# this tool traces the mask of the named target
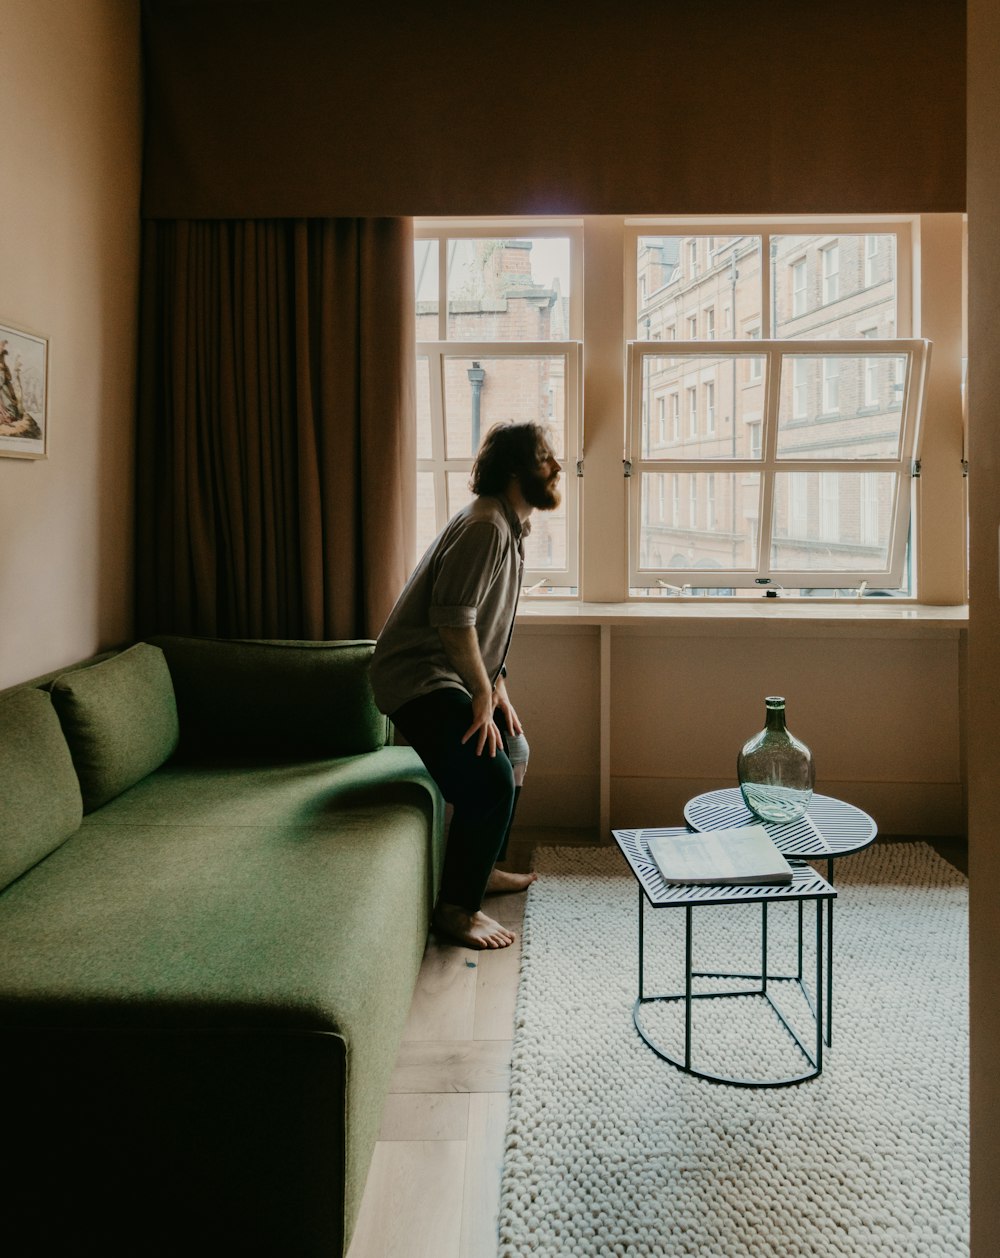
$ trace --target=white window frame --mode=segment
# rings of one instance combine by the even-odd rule
[[[663,343],[630,341],[627,352],[627,409],[626,458],[631,469],[629,480],[629,583],[632,588],[655,586],[657,582],[678,586],[691,579],[689,570],[642,568],[638,562],[643,475],[669,469],[695,476],[700,473],[760,474],[755,567],[706,569],[715,588],[749,588],[769,581],[787,588],[837,588],[857,580],[888,589],[902,585],[911,505],[915,454],[930,346],[926,340],[911,338],[874,341],[865,339],[811,340],[785,338],[758,340],[675,342],[669,348],[669,357],[706,359],[706,364],[724,355],[762,354],[766,360],[761,457],[695,459],[667,455],[659,459],[640,459],[640,402],[645,360],[665,356]],[[778,415],[781,371],[798,356],[840,356],[853,360],[873,352],[890,353],[906,360],[898,457],[881,459],[795,459],[778,457]],[[771,566],[772,536],[776,536],[773,511],[776,476],[791,472],[815,473],[858,472],[891,472],[895,478],[886,564],[859,564],[856,568],[792,570]]]
[[[576,469],[583,456],[582,403],[583,259],[583,230],[577,221],[520,218],[516,220],[418,220],[414,226],[414,240],[438,240],[438,340],[416,342],[416,358],[427,357],[430,386],[432,457],[416,460],[416,472],[430,472],[434,479],[435,527],[439,531],[449,519],[447,484],[449,473],[471,473],[474,458],[447,456],[444,387],[447,358],[475,359],[561,357],[564,361],[566,425],[560,484],[566,515],[566,565],[562,568],[524,568],[523,593],[529,595],[545,588],[579,587],[580,558],[580,494]],[[491,341],[447,340],[448,304],[447,294],[448,240],[510,238],[567,238],[570,242],[570,285],[567,339],[544,341]]]

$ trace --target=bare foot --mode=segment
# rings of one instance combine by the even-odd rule
[[[530,884],[537,880],[537,873],[515,873],[494,868],[489,877],[486,888],[486,893],[505,893],[525,891]]]
[[[471,948],[482,949],[496,949],[510,946],[517,936],[481,911],[470,913],[459,906],[440,903],[434,911],[433,924],[436,930]]]

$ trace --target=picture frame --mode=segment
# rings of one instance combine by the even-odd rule
[[[0,322],[0,457],[39,459],[47,457],[47,385],[48,339]]]

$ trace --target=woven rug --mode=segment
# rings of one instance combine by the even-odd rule
[[[637,989],[638,888],[617,848],[542,848],[535,854],[540,880],[530,888],[526,909],[500,1219],[500,1258],[671,1255],[730,1258],[823,1255],[951,1257],[968,1254],[966,879],[924,843],[880,844],[836,863],[833,1036],[820,1077],[787,1088],[747,1089],[695,1079],[657,1057],[636,1033],[631,1012]],[[763,999],[744,997],[695,1001],[693,1064],[727,1074],[801,1073],[804,1060]],[[752,969],[760,948],[760,909],[742,905],[702,908],[694,913],[695,969]],[[682,990],[683,911],[646,909],[646,993]],[[768,914],[770,970],[794,965],[795,908],[772,905]],[[656,1004],[658,1037],[682,1056],[682,1009]],[[813,929],[806,929],[806,975],[814,975]]]

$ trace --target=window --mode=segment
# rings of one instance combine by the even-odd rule
[[[869,234],[864,237],[864,287],[872,287],[876,282],[876,277],[880,237],[876,235]]]
[[[578,583],[578,503],[576,479],[569,471],[581,448],[579,399],[581,307],[581,234],[578,228],[538,227],[517,236],[478,227],[417,225],[414,246],[417,358],[417,552],[418,556],[451,515],[470,499],[469,476],[481,439],[494,423],[511,419],[536,421],[548,427],[556,454],[565,469],[561,481],[563,502],[555,512],[538,514],[526,544],[525,584],[572,590]]]
[[[827,413],[833,413],[839,411],[840,373],[840,360],[833,356],[827,356],[820,360],[822,373],[822,412]]]
[[[792,317],[802,316],[807,310],[807,261],[803,257],[792,264],[791,271],[792,299]]]
[[[839,588],[864,581],[890,589],[902,583],[912,492],[911,472],[927,361],[926,342],[868,335],[895,318],[896,284],[889,276],[863,328],[859,327],[859,292],[865,235],[845,236],[858,269],[853,291],[840,285],[841,237],[828,233],[810,236],[764,232],[754,239],[752,256],[770,258],[772,278],[782,256],[791,283],[764,302],[760,267],[740,266],[736,309],[743,341],[690,339],[667,347],[635,342],[629,346],[628,398],[637,400],[648,389],[686,395],[684,435],[657,459],[633,461],[627,489],[631,500],[630,587],[636,593],[660,583],[665,590],[685,585],[694,566],[700,569],[698,588],[748,592],[763,579],[788,588]],[[639,563],[642,496],[655,490],[649,478],[668,469],[685,476],[686,527],[674,524],[674,535],[662,553],[671,566],[644,570]],[[630,400],[627,451],[641,450],[641,412]],[[806,300],[810,265],[826,306],[810,309]],[[894,375],[900,383],[895,408],[877,386]],[[721,275],[713,268],[700,279],[703,286],[718,284]],[[796,307],[804,313],[794,325],[789,322]],[[724,399],[722,423],[715,407]]]
[[[824,304],[828,304],[837,300],[840,295],[840,253],[839,244],[835,243],[823,247],[820,251],[822,267],[822,299]]]
[[[912,509],[944,496],[952,512],[962,504],[940,478],[911,479],[927,358],[925,343],[911,338],[912,303],[923,294],[924,309],[942,282],[934,254],[926,253],[925,285],[914,285],[910,259],[939,246],[930,232],[911,238],[911,219],[747,221],[741,234],[707,236],[709,231],[738,231],[731,221],[604,218],[597,220],[418,220],[415,254],[418,418],[419,547],[468,496],[467,482],[478,439],[499,418],[538,418],[550,425],[564,471],[560,516],[534,516],[525,587],[579,594],[586,599],[641,597],[718,596],[759,597],[758,581],[771,580],[789,592],[868,587],[896,590],[910,579],[906,551]],[[583,244],[589,276],[610,275],[626,256],[625,305],[616,311],[591,292],[588,308],[586,448],[581,404],[584,369]],[[940,560],[923,546],[914,573]],[[935,504],[929,522],[952,518]],[[581,537],[589,547],[589,565],[581,567]],[[577,473],[594,480],[583,497]],[[625,432],[617,402],[625,394]]]

